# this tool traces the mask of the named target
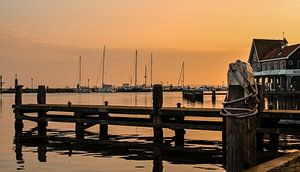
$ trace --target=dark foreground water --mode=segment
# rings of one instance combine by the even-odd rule
[[[97,134],[99,130],[99,126],[97,125],[89,129],[86,137],[91,139],[91,145],[83,144],[72,144],[68,141],[64,141],[63,138],[68,137],[74,138],[74,124],[56,123],[49,122],[47,135],[60,140],[60,142],[51,140],[45,143],[41,143],[29,138],[29,142],[18,144],[14,144],[14,115],[11,107],[14,101],[14,95],[2,94],[0,97],[0,171],[14,171],[18,170],[31,171],[135,171],[161,171],[160,167],[163,166],[163,171],[224,171],[221,164],[223,159],[219,153],[209,154],[203,154],[173,150],[163,151],[158,155],[154,154],[152,148],[136,145],[129,147],[107,146],[97,146]],[[85,94],[47,94],[47,103],[66,103],[70,101],[74,104],[103,104],[104,101],[108,101],[110,105],[122,105],[151,106],[152,100],[152,93],[89,93]],[[151,143],[152,132],[152,128],[109,126],[109,133],[111,136],[111,140],[122,143],[122,141],[130,142]],[[207,148],[221,150],[221,132],[215,132],[196,130],[187,130],[185,137],[186,148],[195,148],[202,145]],[[205,96],[205,101],[203,104],[197,103],[190,103],[182,99],[181,93],[177,92],[172,92],[168,93],[164,93],[164,106],[175,106],[179,101],[185,107],[216,107],[220,109],[224,96],[217,96],[217,101],[215,105],[212,105],[210,96]],[[164,129],[164,135],[165,141],[170,142],[170,146],[174,144],[172,140],[174,133],[172,130]],[[25,94],[23,97],[23,103],[36,103],[36,94]],[[28,131],[37,125],[31,122],[24,121],[24,131]]]

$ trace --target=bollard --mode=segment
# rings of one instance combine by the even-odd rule
[[[228,92],[227,97],[224,103],[224,108],[221,113],[225,118],[226,129],[222,132],[226,132],[226,136],[227,137],[223,136],[224,140],[226,137],[226,150],[225,154],[226,170],[230,172],[234,171],[241,171],[245,169],[249,168],[255,165],[256,161],[256,117],[257,109],[256,88],[252,69],[250,65],[241,61],[237,61],[229,65],[228,76]],[[249,109],[249,111],[245,111],[242,109]]]

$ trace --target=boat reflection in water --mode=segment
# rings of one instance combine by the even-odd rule
[[[111,141],[99,140],[99,134],[91,132],[86,132],[86,139],[80,140],[73,137],[65,137],[76,133],[69,131],[62,131],[48,130],[48,136],[39,136],[37,133],[38,128],[34,128],[29,131],[21,133],[16,133],[14,143],[15,141],[15,154],[18,165],[17,170],[23,170],[26,168],[24,159],[23,158],[23,149],[29,150],[37,154],[37,158],[39,162],[47,162],[47,152],[54,152],[62,156],[70,156],[78,154],[84,154],[84,156],[92,156],[98,158],[106,157],[110,158],[115,156],[126,160],[141,161],[153,161],[152,171],[157,172],[163,171],[163,160],[173,164],[217,164],[214,168],[196,167],[205,170],[219,170],[223,171],[222,165],[221,142],[217,141],[191,140],[186,140],[186,145],[197,145],[198,147],[193,146],[179,147],[172,146],[174,138],[166,136],[164,144],[153,143],[152,137],[140,137],[136,135],[113,135],[109,137]],[[143,166],[135,166],[135,168],[147,168]],[[136,142],[128,141],[132,139],[136,139]]]

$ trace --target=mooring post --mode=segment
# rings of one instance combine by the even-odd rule
[[[100,124],[100,140],[107,140],[109,139],[108,132],[108,124]],[[99,116],[100,119],[103,120],[107,121],[109,116],[108,113],[101,113]],[[105,101],[104,104],[106,106],[108,106],[108,101]]]
[[[216,90],[214,90],[216,89],[212,90],[212,104],[215,104],[216,102]]]
[[[24,86],[20,85],[16,85],[15,90],[15,107],[14,111],[15,115],[15,138],[17,143],[19,140],[19,136],[23,135],[22,134],[23,129],[24,125],[21,117],[22,113],[19,109],[22,104],[22,91],[23,93],[22,87]]]
[[[184,146],[184,140],[185,130],[183,129],[175,129],[175,146]],[[181,116],[177,116],[176,115],[175,120],[177,123],[182,123],[184,120],[184,115],[182,114],[179,115]],[[181,103],[177,103],[177,108],[181,108]]]
[[[155,84],[153,87],[153,112],[152,116],[153,120],[153,126],[154,138],[154,142],[162,142],[163,140],[163,131],[160,125],[161,125],[161,118],[159,110],[162,108],[163,100],[163,92],[162,85],[158,84]]]
[[[256,161],[256,115],[257,111],[256,106],[257,102],[256,100],[254,88],[255,88],[255,83],[252,69],[250,65],[240,61],[238,61],[229,65],[228,76],[228,93],[227,98],[225,103],[224,101],[224,106],[226,121],[226,130],[225,128],[226,136],[226,170],[230,172],[238,172],[248,168],[255,165]],[[242,109],[248,109],[252,111],[246,111],[246,112]]]
[[[75,127],[76,139],[80,140],[84,140],[84,124],[85,123],[81,122],[82,115],[83,116],[82,112],[77,111],[75,112],[74,113],[75,117],[78,121],[76,122]]]
[[[259,113],[257,115],[257,128],[261,128],[264,123],[263,119],[261,118],[261,114],[265,108],[265,102],[263,90],[264,88],[263,84],[257,84],[258,92],[259,105],[258,106]],[[262,132],[258,132],[256,136],[256,140],[257,150],[259,151],[263,151],[264,145],[264,133]]]
[[[47,129],[46,128],[48,124],[45,119],[46,113],[46,111],[39,111],[38,113],[38,117],[40,121],[39,121],[37,125],[38,125],[38,135],[41,136],[46,136]],[[44,85],[40,85],[38,86],[37,99],[37,103],[40,104],[46,104],[46,90]],[[40,120],[43,119],[42,121]]]
[[[199,91],[199,100],[202,104],[204,101],[204,91],[200,90],[202,91]]]

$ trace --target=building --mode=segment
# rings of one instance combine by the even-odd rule
[[[294,91],[300,91],[300,44],[288,45],[288,42],[285,38],[281,40],[259,39],[253,39],[248,62],[250,63],[253,68],[254,74],[256,81],[262,83],[265,90],[274,91],[283,91],[287,92]]]

